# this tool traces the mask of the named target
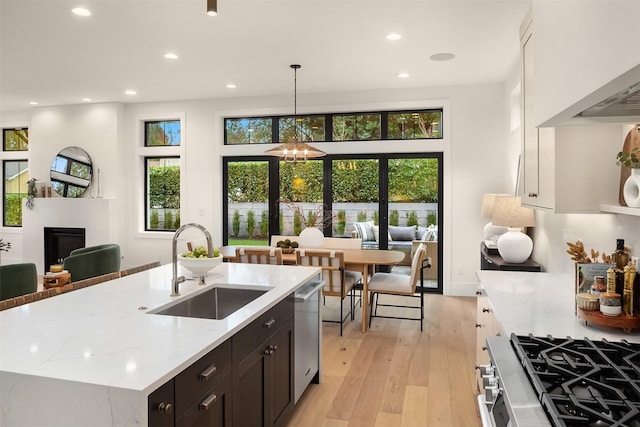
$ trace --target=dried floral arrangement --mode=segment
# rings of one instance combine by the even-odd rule
[[[299,218],[304,227],[315,227],[319,226],[320,229],[331,225],[335,217],[331,210],[327,211],[327,216],[323,215],[325,205],[321,204],[312,210],[308,210],[306,213],[299,203],[284,199],[279,199],[279,204],[284,205],[293,212],[294,216]]]
[[[566,242],[569,248],[566,252],[570,255],[572,260],[578,263],[595,263],[600,262],[607,263],[611,263],[611,256],[603,252],[601,256],[599,252],[592,249],[590,251],[591,256],[589,256],[585,250],[583,242],[579,240],[574,243]],[[625,246],[623,250],[627,253],[630,253],[630,248]],[[599,262],[599,256],[601,259]]]

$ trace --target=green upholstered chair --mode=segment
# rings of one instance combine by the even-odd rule
[[[37,271],[34,263],[19,263],[0,266],[0,300],[3,300],[35,292],[37,291]]]
[[[119,271],[121,262],[121,254],[119,245],[115,244],[103,244],[103,245],[81,248],[72,251],[69,256],[64,259],[63,268],[70,272],[72,282]]]

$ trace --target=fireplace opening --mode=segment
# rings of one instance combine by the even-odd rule
[[[49,271],[50,265],[61,263],[74,249],[85,247],[85,228],[80,228],[44,227],[44,259],[45,263],[44,267],[44,271]]]

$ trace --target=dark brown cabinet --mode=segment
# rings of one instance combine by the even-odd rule
[[[294,408],[294,302],[292,294],[266,312],[222,344],[204,356],[148,396],[148,426],[154,426],[274,426],[285,425]]]
[[[232,426],[232,407],[231,340],[227,340],[172,379],[151,394],[148,399],[149,426]]]
[[[294,341],[293,302],[292,298],[287,298],[233,337],[234,381],[233,402],[235,426],[271,426],[284,425],[293,411],[294,403]]]
[[[148,396],[148,426],[167,427],[174,426],[174,409],[175,405],[174,400],[174,380],[171,379]]]

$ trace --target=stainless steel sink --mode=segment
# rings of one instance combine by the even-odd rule
[[[175,316],[200,318],[220,320],[225,318],[239,309],[266,293],[269,289],[251,289],[220,287],[216,287],[196,295],[174,305],[157,311],[149,311],[150,314],[168,315]]]

